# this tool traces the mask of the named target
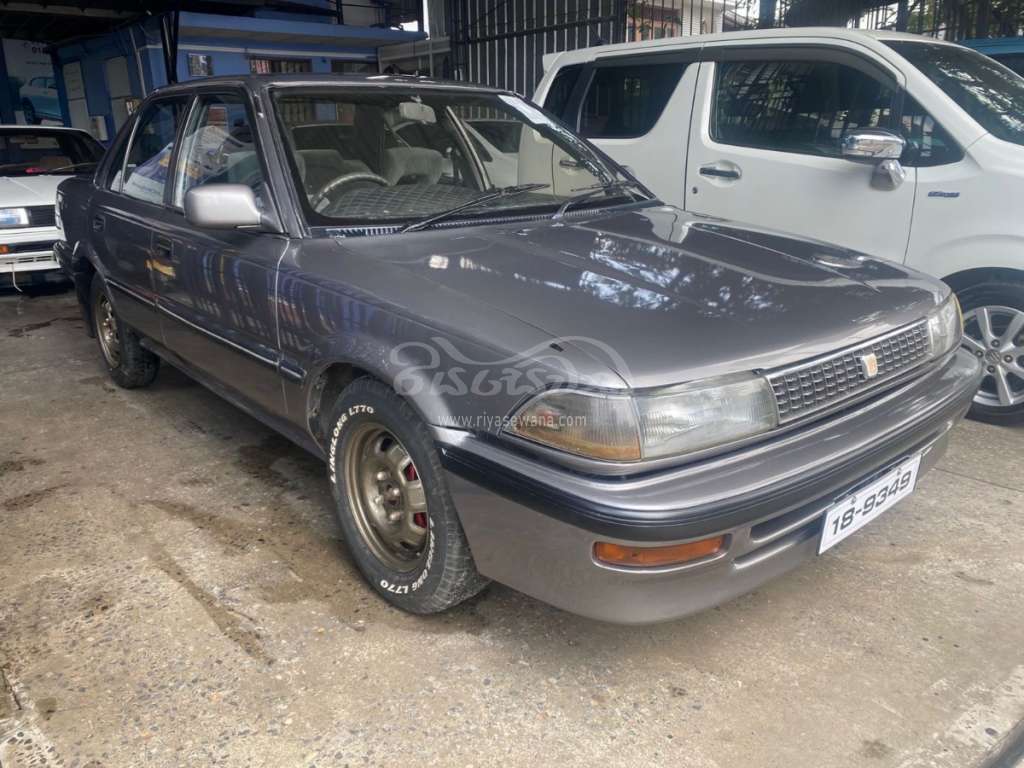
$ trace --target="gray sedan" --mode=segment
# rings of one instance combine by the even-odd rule
[[[420,78],[306,76],[209,79],[156,91],[118,136],[93,178],[68,180],[59,191],[59,261],[70,275],[110,376],[124,388],[148,385],[166,361],[325,460],[344,540],[373,590],[404,610],[425,614],[445,609],[479,592],[491,578],[567,610],[610,621],[636,623],[674,618],[738,595],[839,543],[907,496],[944,451],[949,430],[967,410],[982,375],[978,360],[960,349],[960,308],[945,285],[908,269],[825,244],[682,212],[661,203],[623,169],[534,105],[508,92]],[[482,120],[515,126],[515,145],[496,152],[471,127]]]

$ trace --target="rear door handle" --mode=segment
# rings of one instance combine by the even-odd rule
[[[93,231],[98,232],[102,232],[105,227],[105,222],[104,217],[100,215],[97,215],[92,218],[91,224]]]
[[[714,165],[706,165],[699,168],[699,173],[705,176],[733,180],[737,180],[741,178],[741,173],[738,169],[724,168]]]

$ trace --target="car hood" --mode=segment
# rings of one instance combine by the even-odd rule
[[[467,315],[473,306],[471,334],[501,346],[513,317],[604,362],[632,388],[660,386],[726,373],[773,368],[845,347],[922,318],[947,292],[941,283],[899,265],[821,243],[658,206],[599,212],[582,218],[498,226],[465,227],[377,238],[347,238],[342,247],[374,264],[401,269],[437,286],[446,303],[465,296]],[[390,296],[394,304],[422,305],[423,297]],[[480,322],[479,303],[495,310],[487,321]],[[398,280],[406,292],[411,282]]]
[[[0,176],[0,207],[16,207],[42,205],[54,205],[56,198],[56,190],[60,183],[67,179],[69,175],[45,175],[41,174],[29,176]]]

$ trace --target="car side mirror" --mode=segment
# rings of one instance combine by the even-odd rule
[[[885,190],[893,190],[900,186],[906,178],[906,172],[899,161],[906,147],[906,142],[901,136],[883,129],[860,128],[845,131],[841,139],[841,153],[843,157],[858,162],[877,163],[871,182],[872,187]]]
[[[198,227],[225,229],[244,227],[260,227],[266,223],[266,219],[259,209],[252,189],[245,184],[210,184],[192,188],[186,193],[184,206],[186,219],[189,223]]]

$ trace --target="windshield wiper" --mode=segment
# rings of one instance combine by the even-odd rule
[[[568,208],[577,203],[600,194],[615,190],[645,191],[642,185],[633,180],[622,180],[600,183],[570,190],[583,193],[569,198],[560,206],[552,218],[557,220],[563,217]]]
[[[499,188],[452,208],[433,214],[426,218],[403,227],[399,233],[419,231],[439,221],[449,218],[458,213],[478,206],[495,199],[513,196],[543,188],[550,187],[548,183],[529,183]]]

